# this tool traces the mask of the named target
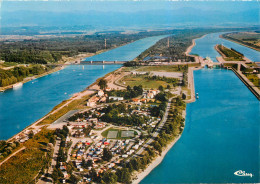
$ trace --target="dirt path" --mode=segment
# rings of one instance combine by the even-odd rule
[[[25,149],[26,149],[26,147],[22,147],[22,148],[18,150],[10,155],[3,161],[0,163],[0,166],[7,161],[13,156],[20,152],[21,151]]]

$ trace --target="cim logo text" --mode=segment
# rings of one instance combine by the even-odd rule
[[[234,171],[234,175],[241,176],[248,176],[252,178],[253,176],[253,174],[251,173],[246,173],[245,171],[239,170],[235,172]]]

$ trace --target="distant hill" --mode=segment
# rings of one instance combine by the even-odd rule
[[[202,10],[194,8],[187,8],[189,7],[175,10],[153,10],[122,13],[124,12],[112,12],[90,11],[82,12],[84,11],[72,12],[59,12],[37,11],[25,11],[3,12],[2,15],[1,25],[4,27],[9,26],[66,26],[80,25],[101,26],[122,26],[167,25],[179,24],[196,25],[220,25],[232,23],[236,23],[259,24],[259,9],[254,9],[248,10],[241,12],[237,12],[233,13],[231,8],[229,12]]]

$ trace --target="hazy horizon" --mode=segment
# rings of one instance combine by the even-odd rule
[[[34,26],[49,27],[53,26],[62,27],[85,26],[87,30],[102,30],[102,28],[135,27],[160,28],[182,26],[234,26],[247,26],[259,24],[259,2],[255,1],[76,1],[73,0],[69,1],[2,1],[1,8],[1,27],[13,27]]]

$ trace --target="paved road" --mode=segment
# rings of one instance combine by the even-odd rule
[[[49,168],[48,173],[43,174],[38,181],[37,184],[47,184],[52,183],[52,181],[51,177],[50,177],[57,162],[57,158],[60,145],[61,140],[56,140],[56,143],[54,149],[53,156],[51,162],[51,166]],[[45,175],[48,175],[46,178]]]
[[[151,138],[144,144],[142,148],[140,148],[136,154],[136,155],[140,155],[145,149],[148,146],[152,143],[159,134],[161,130],[165,124],[167,119],[171,104],[172,98],[170,98],[168,102],[166,110],[164,115],[161,121],[156,129],[153,133]]]
[[[81,110],[72,110],[68,112],[62,116],[57,120],[54,122],[52,123],[55,124],[62,123],[66,120],[71,116],[80,111]]]

